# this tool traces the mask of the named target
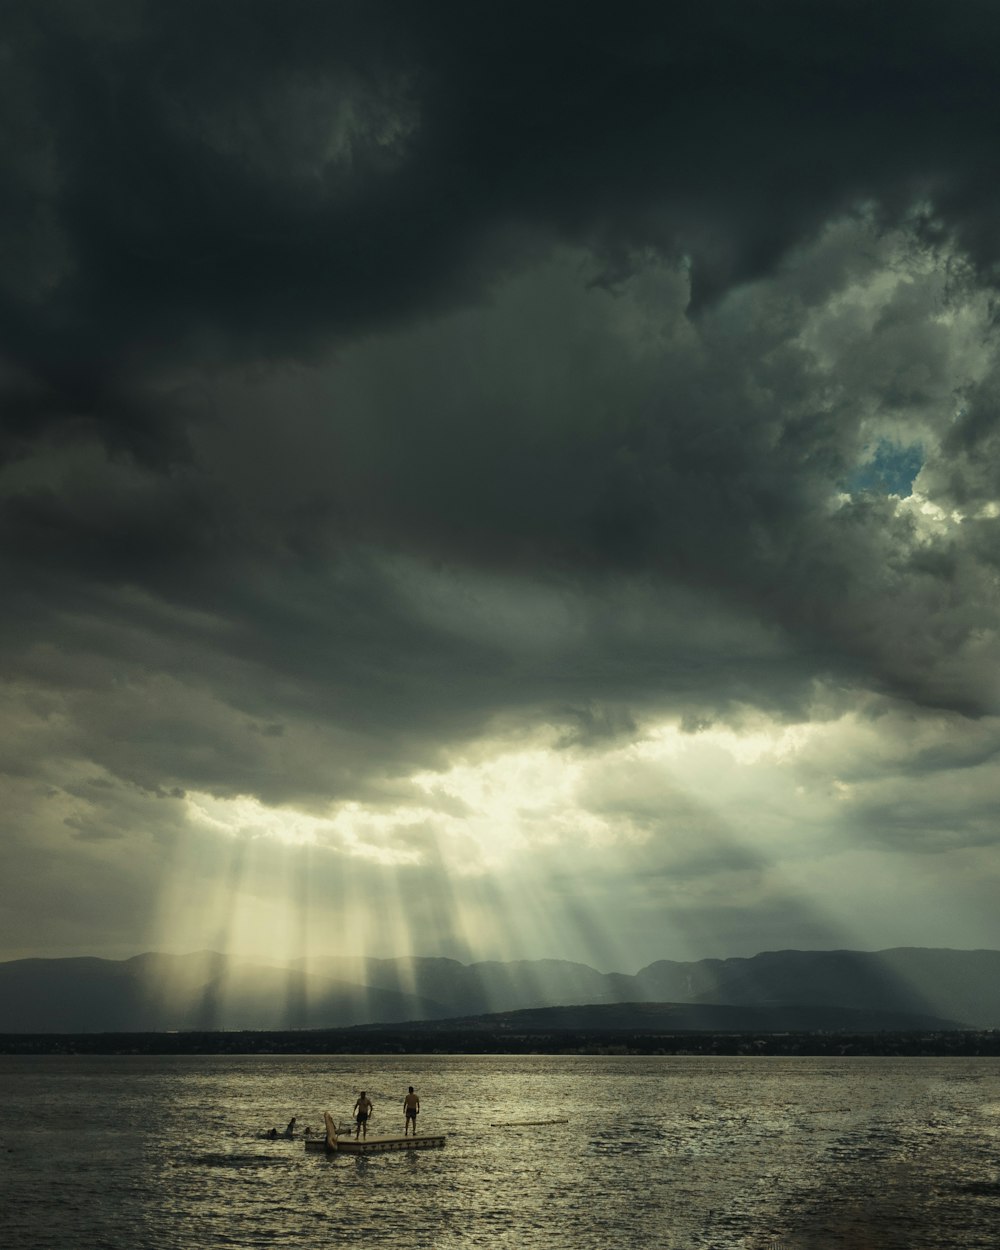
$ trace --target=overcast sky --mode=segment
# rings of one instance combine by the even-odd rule
[[[628,973],[655,959],[743,955],[784,947],[999,946],[1000,600],[1000,164],[1000,7],[982,2],[491,4],[308,0],[8,0],[0,17],[0,422],[0,652],[0,957],[223,949],[261,959],[341,951],[482,958],[562,957]]]

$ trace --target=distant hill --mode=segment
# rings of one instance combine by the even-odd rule
[[[791,950],[761,953],[753,957],[680,963],[661,960],[641,970],[635,978],[643,999],[699,1003],[756,1004],[808,1003],[856,1009],[876,1009],[946,1016],[978,1028],[1000,1028],[1000,951],[980,950],[967,951],[931,948],[897,948],[878,952]]]
[[[787,950],[740,958],[691,962],[657,961],[635,974],[604,974],[584,964],[559,960],[463,963],[443,958],[356,959],[334,956],[295,961],[286,967],[258,965],[207,952],[183,956],[146,954],[120,961],[93,958],[16,960],[0,964],[0,1033],[63,1033],[235,1029],[310,1029],[462,1018],[541,1008],[654,1004],[674,1010],[682,1006],[768,1009],[773,1019],[790,1019],[793,1009],[814,1013],[809,1019],[843,1020],[844,1024],[747,1024],[748,1029],[884,1027],[858,1024],[852,1013],[872,1013],[938,1024],[914,1023],[913,1028],[965,1027],[1000,1029],[1000,951],[903,948],[878,952]],[[897,1020],[884,1028],[908,1029]]]
[[[317,974],[434,1001],[438,1015],[473,1014],[538,1006],[565,1005],[583,1002],[615,1002],[623,998],[614,975],[602,974],[586,964],[552,959],[503,962],[487,961],[465,965],[453,959],[420,957],[389,959],[354,959],[333,956],[296,961],[290,966]],[[622,980],[630,986],[634,978],[624,976]]]
[[[900,948],[879,952],[794,950],[762,953],[749,958],[709,959],[693,962],[657,961],[634,974],[603,974],[584,964],[555,960],[462,964],[451,959],[322,959],[309,963],[310,971],[419,996],[437,1003],[439,1016],[472,1015],[545,1006],[646,1001],[730,1005],[808,1003],[818,1007],[875,1009],[952,1019],[976,1028],[1000,1028],[1000,951],[966,951],[930,948]]]
[[[21,960],[0,964],[0,1032],[133,1032],[187,1030],[326,1028],[378,1021],[402,1021],[441,1014],[437,1005],[415,996],[308,974],[301,970],[254,965],[207,952],[186,956],[143,954],[121,962],[94,958]]]
[[[426,1034],[482,1031],[494,1035],[577,1033],[590,1035],[605,1033],[666,1034],[689,1031],[751,1033],[842,1031],[857,1032],[940,1032],[962,1028],[960,1022],[939,1017],[872,1008],[858,1009],[797,1004],[741,1005],[654,1003],[644,1002],[536,1008],[425,1022],[420,1026]],[[397,1026],[386,1025],[387,1032]]]

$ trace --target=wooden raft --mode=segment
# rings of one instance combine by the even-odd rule
[[[329,1113],[324,1113],[327,1134],[325,1139],[305,1140],[306,1151],[362,1155],[392,1151],[443,1148],[447,1139],[444,1135],[420,1135],[397,1137],[372,1136],[358,1138],[340,1137]]]

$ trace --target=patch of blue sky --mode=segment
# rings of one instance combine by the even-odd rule
[[[869,459],[856,467],[846,480],[845,487],[851,494],[874,492],[906,498],[912,494],[913,483],[923,464],[924,450],[920,443],[901,445],[883,438],[878,443]]]

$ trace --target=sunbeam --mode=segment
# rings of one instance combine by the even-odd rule
[[[837,710],[796,724],[747,710],[727,724],[687,731],[678,721],[653,719],[626,740],[573,746],[554,729],[535,734],[529,745],[503,737],[435,770],[419,769],[387,795],[330,804],[323,813],[200,792],[186,794],[184,832],[164,843],[165,868],[155,939],[164,951],[208,950],[273,969],[274,1018],[298,1025],[315,1018],[328,976],[362,988],[361,1014],[396,1010],[384,996],[384,969],[371,987],[372,960],[399,960],[393,986],[417,1010],[422,991],[421,959],[444,956],[467,964],[552,958],[628,974],[661,958],[725,957],[735,947],[840,949],[899,946],[897,931],[872,919],[899,826],[873,826],[887,765],[913,748],[911,724],[892,703],[882,701],[875,717]],[[939,882],[930,867],[936,842],[896,880],[908,897],[921,901],[927,925],[945,935],[954,897],[975,895],[969,884]],[[246,995],[236,964],[221,964],[197,1016],[207,1024],[227,1017],[228,1003]],[[973,839],[957,863],[968,876],[989,864]],[[150,992],[174,1002],[185,988],[157,983]],[[945,803],[950,781],[945,758],[938,782],[937,804]],[[915,807],[906,837],[919,836],[920,809]],[[487,978],[483,1002],[497,990]],[[979,888],[984,919],[988,889]]]

